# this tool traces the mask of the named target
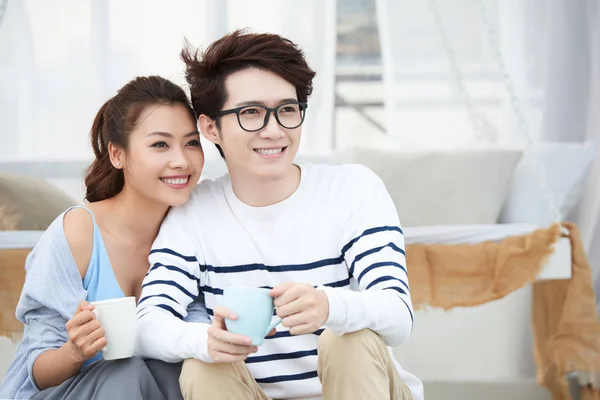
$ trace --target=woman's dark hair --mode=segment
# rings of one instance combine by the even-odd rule
[[[149,76],[147,77],[138,77],[121,88],[116,95],[107,101],[99,110],[94,120],[91,130],[91,144],[96,158],[86,171],[85,181],[86,191],[85,199],[89,202],[96,202],[110,198],[120,193],[124,185],[124,177],[123,170],[115,168],[110,161],[108,146],[109,142],[127,151],[128,147],[128,137],[137,124],[140,115],[146,106],[163,104],[167,105],[182,104],[188,111],[195,124],[197,118],[187,96],[181,87],[168,80],[158,76]]]
[[[253,67],[272,72],[280,76],[295,86],[298,102],[306,102],[313,89],[312,83],[315,73],[308,65],[303,52],[292,41],[275,34],[267,34],[245,33],[240,29],[226,35],[212,44],[202,54],[197,50],[193,50],[188,43],[181,52],[181,57],[186,66],[186,79],[190,87],[191,100],[195,111],[198,115],[204,114],[215,119],[227,100],[225,81],[230,74],[246,68]],[[219,151],[223,157],[222,149],[217,145]]]

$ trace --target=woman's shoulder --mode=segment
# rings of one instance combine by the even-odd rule
[[[85,276],[91,257],[93,245],[94,224],[91,211],[82,207],[76,207],[68,210],[64,213],[63,222],[63,231],[71,253],[82,278]]]
[[[25,314],[31,314],[31,310],[44,310],[51,309],[66,317],[70,317],[73,311],[72,307],[85,297],[85,291],[82,284],[82,279],[72,256],[64,228],[65,216],[73,210],[69,209],[58,216],[50,225],[42,235],[28,256],[25,262],[26,276],[20,300],[17,309],[17,317],[24,322]]]

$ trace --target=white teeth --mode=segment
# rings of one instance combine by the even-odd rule
[[[276,149],[255,149],[256,152],[262,155],[271,155],[281,153],[283,150],[283,148],[280,148]]]
[[[179,178],[175,179],[165,178],[161,178],[162,181],[168,184],[179,185],[185,184],[188,182],[189,178]]]

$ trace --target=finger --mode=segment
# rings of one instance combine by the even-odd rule
[[[278,307],[277,306],[276,312],[277,316],[283,319],[284,318],[304,311],[305,307],[303,303],[298,299],[296,300]]]
[[[275,298],[274,303],[276,307],[280,307],[292,302],[300,297],[306,290],[304,286],[300,284],[296,284],[286,289],[287,290],[278,297]]]
[[[319,328],[315,328],[314,325],[310,324],[301,324],[290,328],[290,334],[294,336],[306,334],[309,334],[314,332]]]
[[[90,303],[85,300],[81,300],[78,305],[74,314],[75,315],[76,315],[81,312],[86,310],[90,310],[94,309],[94,305]]]
[[[211,331],[213,338],[221,342],[230,343],[236,345],[250,346],[252,343],[252,339],[249,337],[229,332],[225,330],[219,329],[215,329]]]
[[[236,320],[238,317],[236,313],[229,309],[225,307],[221,306],[218,306],[214,308],[213,313],[214,311],[214,316],[217,317],[217,316],[222,318],[232,320]]]
[[[216,352],[226,353],[234,355],[246,355],[254,353],[258,350],[255,346],[248,346],[236,345],[229,343],[219,341],[215,340],[212,347]]]
[[[226,330],[225,322],[223,317],[219,316],[215,316],[213,321],[213,325],[219,329],[222,330]]]
[[[88,354],[95,354],[102,350],[107,344],[107,340],[104,336],[91,343],[87,349]]]
[[[277,331],[276,328],[274,328],[266,335],[267,337],[275,335]]]
[[[85,338],[86,341],[91,344],[104,337],[105,337],[105,330],[101,327],[89,333]]]
[[[272,290],[268,293],[271,297],[276,298],[280,296],[291,287],[295,285],[295,283],[293,282],[285,282],[287,283],[282,283],[274,286]]]
[[[100,321],[94,319],[87,322],[86,323],[76,327],[72,331],[72,336],[76,338],[82,338],[82,339],[86,337],[96,330],[101,329]]]
[[[286,317],[282,319],[282,325],[286,327],[290,328],[302,325],[308,323],[310,323],[311,319],[309,314],[305,312],[301,312],[301,313],[294,314],[290,316]]]
[[[216,352],[216,354],[212,355],[211,356],[214,362],[219,363],[232,363],[241,362],[247,359],[248,355],[234,355],[226,353]]]
[[[89,310],[83,310],[75,315],[72,319],[68,321],[66,326],[68,330],[69,329],[76,328],[85,324],[93,320],[95,320],[95,317],[93,313]]]

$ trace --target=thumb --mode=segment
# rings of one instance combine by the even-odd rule
[[[87,310],[92,310],[94,309],[94,305],[90,303],[85,300],[81,300],[79,303],[75,312],[74,315],[76,315],[81,312]]]
[[[220,329],[225,329],[224,319],[222,316],[216,315],[214,317],[213,324]]]

